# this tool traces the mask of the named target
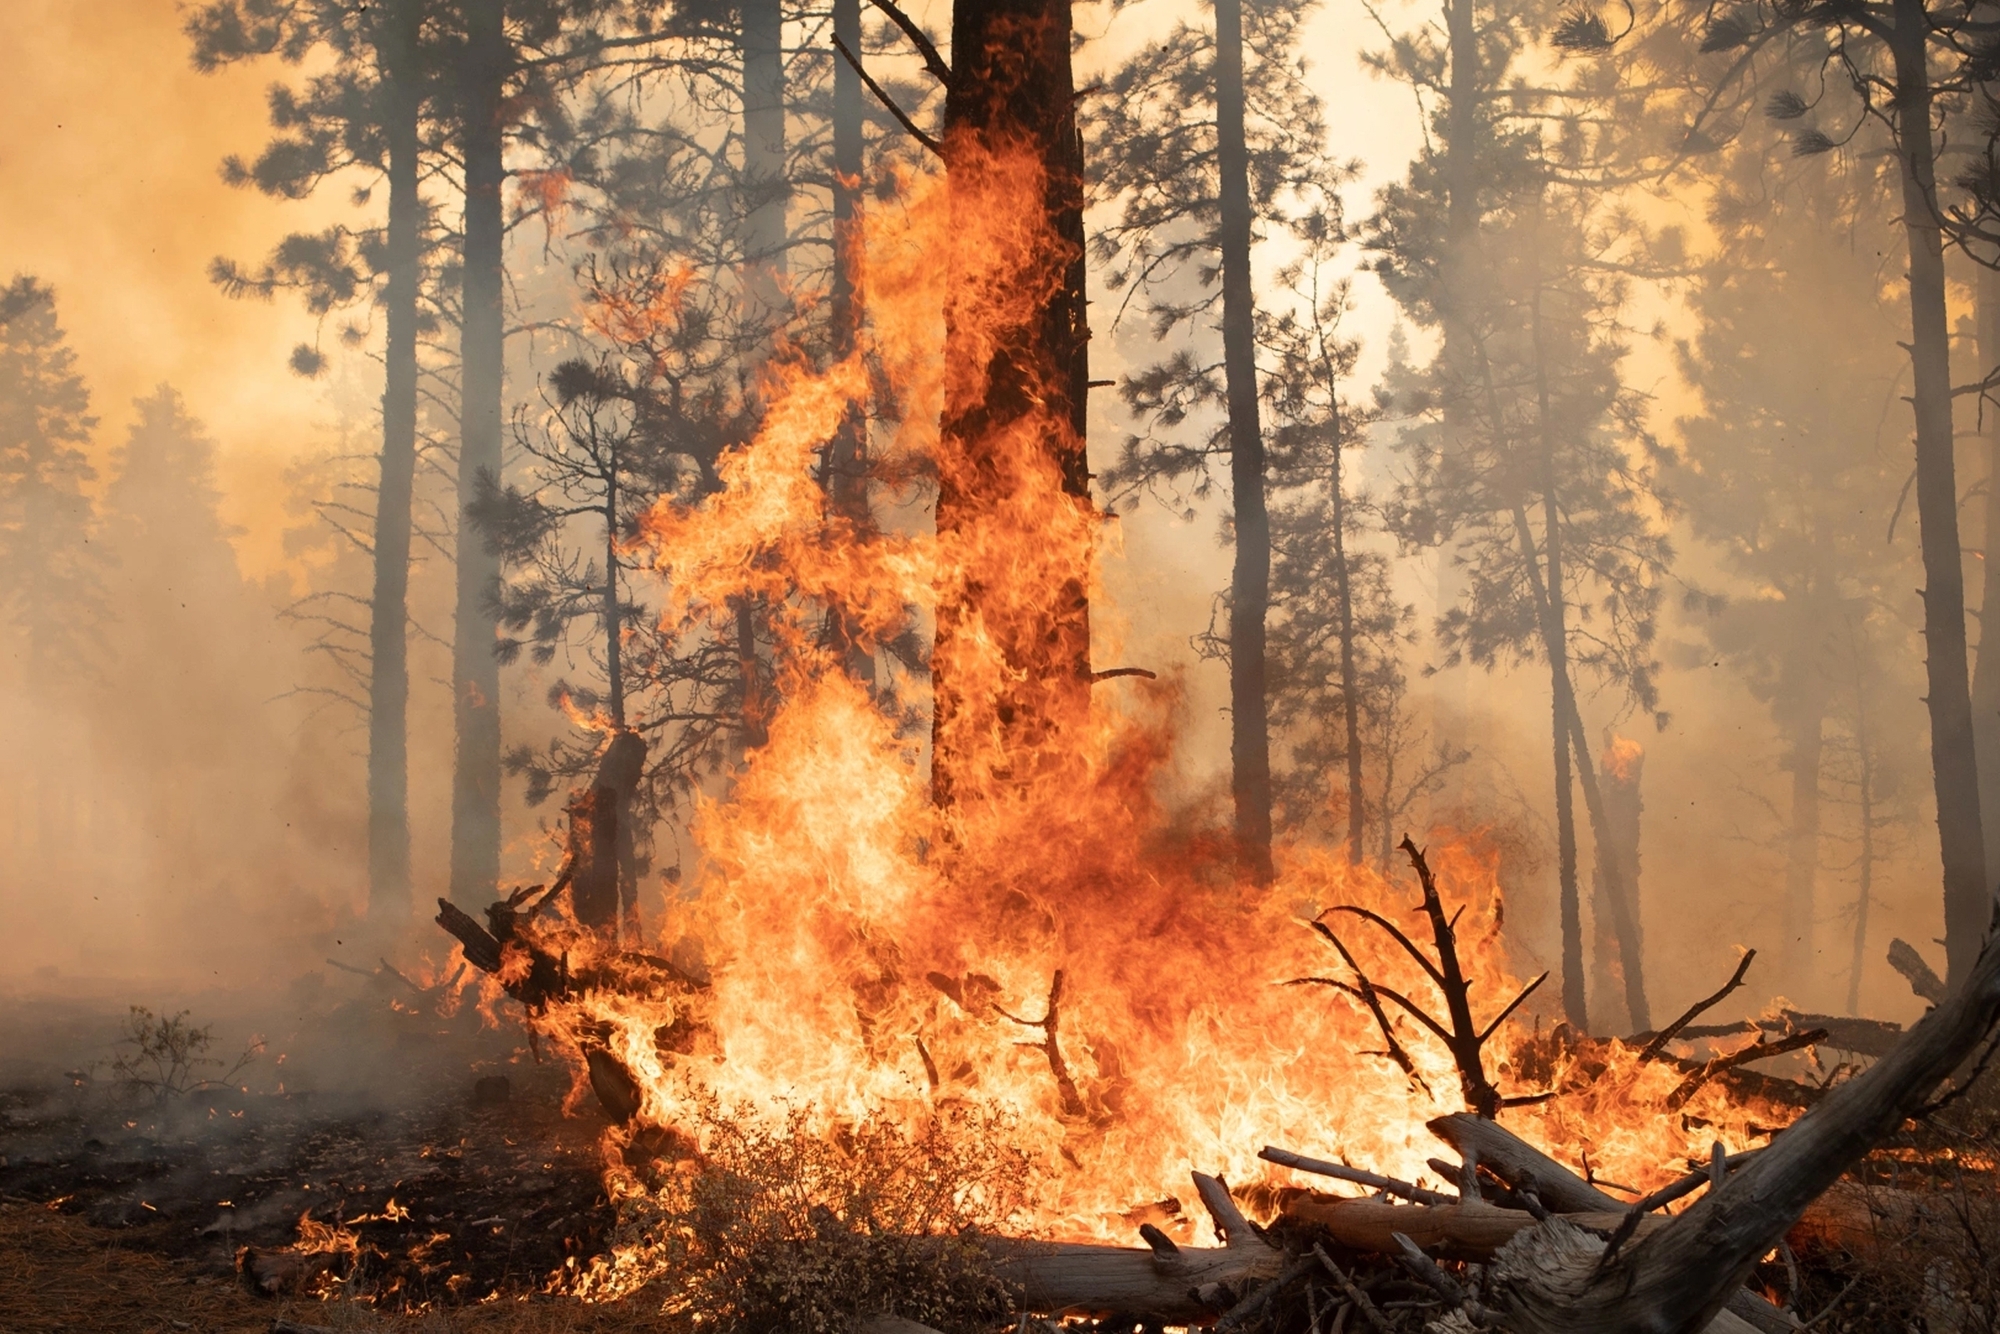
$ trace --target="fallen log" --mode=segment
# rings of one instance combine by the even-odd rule
[[[1208,1248],[1176,1247],[1170,1261],[1151,1249],[986,1237],[980,1244],[993,1258],[995,1272],[1021,1294],[1023,1309],[1042,1316],[1106,1316],[1116,1313],[1170,1325],[1208,1324],[1252,1289],[1279,1276],[1286,1260],[1282,1253],[1269,1246]]]
[[[1294,1190],[1280,1202],[1280,1218],[1318,1228],[1348,1250],[1394,1256],[1400,1251],[1395,1236],[1404,1234],[1427,1252],[1449,1259],[1480,1262],[1489,1260],[1518,1233],[1535,1225],[1536,1219],[1526,1211],[1507,1209],[1483,1202],[1440,1204],[1399,1204],[1373,1198],[1340,1197],[1307,1190]],[[1618,1227],[1625,1215],[1622,1209],[1560,1215],[1580,1227],[1608,1232]],[[1641,1234],[1668,1222],[1664,1216],[1653,1216],[1641,1221]]]
[[[1195,1172],[1192,1180],[1225,1244],[1219,1248],[1180,1247],[1152,1226],[1141,1227],[1149,1249],[991,1237],[980,1239],[999,1277],[1017,1291],[1024,1311],[1045,1316],[1122,1316],[1139,1318],[1151,1326],[1209,1324],[1279,1280],[1285,1272],[1287,1256],[1269,1244],[1243,1214],[1220,1179]]]
[[[1834,1089],[1766,1149],[1668,1224],[1605,1262],[1605,1243],[1557,1218],[1521,1233],[1496,1256],[1487,1284],[1508,1329],[1518,1334],[1592,1334],[1639,1330],[1655,1334],[1682,1334],[1701,1329],[1743,1284],[1758,1262],[1847,1171],[1910,1118],[1924,1115],[1936,1090],[1988,1041],[2000,1019],[2000,949],[1990,937],[1969,974],[1880,1061]]]

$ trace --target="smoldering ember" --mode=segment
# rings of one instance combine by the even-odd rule
[[[1930,0],[1371,4],[1326,0],[672,3],[667,0],[29,0],[0,14],[21,75],[7,91],[0,421],[7,1024],[0,1031],[0,1331],[721,1331],[725,1334],[2000,1331],[2000,661],[1983,628],[2000,583],[2000,86],[1993,12]]]

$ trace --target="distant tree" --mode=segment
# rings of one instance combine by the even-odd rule
[[[1406,179],[1385,190],[1368,236],[1386,285],[1414,322],[1441,330],[1443,348],[1430,364],[1400,378],[1398,401],[1414,422],[1402,437],[1413,467],[1397,508],[1397,524],[1406,542],[1445,545],[1454,574],[1436,628],[1448,664],[1541,661],[1549,671],[1565,1017],[1584,1025],[1586,1002],[1573,792],[1580,785],[1597,843],[1612,844],[1579,699],[1578,672],[1594,675],[1633,708],[1658,711],[1653,639],[1672,551],[1655,517],[1670,506],[1657,484],[1640,400],[1621,383],[1622,323],[1631,275],[1673,266],[1679,259],[1672,234],[1655,239],[1606,202],[1611,169],[1588,87],[1566,89],[1556,78],[1510,96],[1518,57],[1558,15],[1451,0],[1443,49],[1427,35],[1400,41],[1381,63],[1438,100],[1425,145]],[[1607,863],[1608,899],[1620,948],[1627,1016],[1634,1027],[1648,1027],[1638,902]]]
[[[1232,786],[1237,840],[1245,872],[1261,882],[1271,878],[1272,797],[1268,647],[1273,552],[1256,351],[1256,313],[1250,264],[1259,229],[1275,220],[1291,194],[1335,173],[1323,158],[1324,125],[1297,53],[1301,26],[1313,6],[1292,0],[1218,0],[1212,32],[1180,22],[1117,69],[1087,120],[1098,193],[1114,210],[1091,240],[1109,287],[1145,304],[1156,340],[1180,343],[1164,359],[1127,378],[1120,391],[1146,430],[1130,439],[1102,482],[1115,498],[1161,487],[1206,496],[1216,480],[1211,470],[1227,459],[1232,510],[1229,532],[1234,554],[1226,643],[1230,673]],[[1210,319],[1219,316],[1220,349],[1209,343]]]
[[[97,476],[83,450],[97,422],[89,413],[89,393],[58,323],[54,292],[32,276],[16,276],[0,293],[0,571],[0,612],[18,636],[16,651],[30,689],[57,690],[65,680],[96,672],[102,625],[110,616],[104,590],[105,561],[97,538],[97,513],[86,488]]]
[[[1377,776],[1392,772],[1395,760],[1376,744],[1391,735],[1385,716],[1400,708],[1407,684],[1402,655],[1413,634],[1414,609],[1396,599],[1376,502],[1354,478],[1347,454],[1363,443],[1370,414],[1349,401],[1348,384],[1360,346],[1341,332],[1350,286],[1333,275],[1345,238],[1335,199],[1329,197],[1292,224],[1305,252],[1281,276],[1297,298],[1295,306],[1261,312],[1259,338],[1267,362],[1262,387],[1272,423],[1265,458],[1273,534],[1268,693],[1273,734],[1292,737],[1289,766],[1278,767],[1273,788],[1288,825],[1303,828],[1328,801],[1333,773],[1344,773],[1345,840],[1350,863],[1363,862],[1371,809],[1369,770]]]
[[[406,623],[418,430],[419,338],[437,322],[422,298],[430,228],[420,185],[437,147],[424,141],[436,72],[427,23],[433,0],[393,0],[358,6],[339,0],[214,0],[186,21],[197,67],[207,70],[271,54],[293,65],[324,58],[331,64],[297,87],[275,86],[269,102],[275,137],[251,164],[232,157],[224,169],[229,180],[281,198],[303,199],[337,173],[359,170],[387,181],[386,217],[377,225],[288,235],[255,273],[219,258],[213,274],[231,293],[269,296],[280,289],[296,291],[321,316],[370,298],[384,310],[382,437],[370,546],[374,573],[368,606],[369,870],[371,913],[393,920],[410,911],[407,712],[409,685]],[[318,349],[303,345],[293,352],[294,369],[313,374],[322,362]]]
[[[1681,449],[1670,479],[1694,534],[1713,543],[1741,587],[1723,610],[1706,621],[1710,638],[1770,709],[1790,779],[1789,833],[1780,935],[1789,986],[1815,975],[1815,924],[1823,914],[1815,883],[1823,859],[1821,806],[1825,739],[1838,710],[1851,713],[1854,625],[1877,645],[1908,642],[1897,614],[1921,576],[1907,539],[1895,543],[1892,519],[1908,470],[1884,421],[1905,383],[1895,348],[1897,322],[1882,307],[1878,259],[1853,241],[1878,229],[1887,183],[1862,163],[1848,173],[1783,165],[1788,144],[1752,127],[1711,172],[1718,186],[1712,221],[1722,249],[1689,292],[1699,332],[1678,346],[1682,375],[1699,396],[1700,408],[1678,422]],[[1905,680],[1877,662],[1867,670],[1877,680]],[[1882,706],[1869,752],[1880,762]]]
[[[1985,8],[1907,0],[1875,5],[1797,5],[1763,1],[1699,15],[1687,39],[1705,58],[1706,102],[1716,110],[1698,127],[1714,132],[1747,116],[1749,99],[1766,93],[1765,115],[1790,124],[1793,152],[1809,158],[1864,143],[1886,151],[1899,187],[1885,214],[1899,220],[1907,258],[1904,291],[1910,313],[1907,338],[1914,423],[1916,509],[1924,572],[1924,634],[1933,775],[1943,876],[1948,983],[1957,984],[1971,968],[1992,923],[1994,895],[1988,871],[1976,734],[1989,731],[1972,710],[1955,450],[1946,250],[1955,241],[1971,258],[1993,265],[2000,246],[2000,141],[1994,134],[1990,83],[2000,63]],[[1766,74],[1792,76],[1773,90]]]

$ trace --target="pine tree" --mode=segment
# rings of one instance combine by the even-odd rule
[[[231,158],[229,179],[281,198],[304,198],[334,173],[354,167],[380,174],[389,186],[385,221],[356,234],[345,228],[288,236],[256,274],[218,259],[215,276],[230,292],[268,296],[279,289],[297,290],[320,315],[370,297],[385,310],[382,434],[371,546],[373,573],[369,610],[368,718],[369,870],[370,912],[393,923],[410,907],[407,720],[409,681],[406,625],[418,424],[419,336],[433,316],[421,303],[428,217],[419,189],[426,165],[426,112],[434,76],[426,35],[428,0],[391,0],[372,6],[278,3],[274,0],[218,0],[193,14],[187,24],[197,66],[206,70],[268,54],[296,65],[324,52],[334,64],[299,90],[280,86],[271,93],[271,118],[278,135],[251,165]],[[321,364],[318,350],[303,345],[293,353],[294,368],[309,373]]]
[[[1900,221],[1907,262],[1905,284],[1916,468],[1914,490],[1924,573],[1924,632],[1933,775],[1943,876],[1948,982],[1959,983],[1972,967],[1992,923],[1994,894],[1988,875],[1976,732],[1971,696],[1953,420],[1954,403],[1945,257],[1952,242],[1979,261],[1993,264],[2000,212],[2000,143],[1991,132],[1988,84],[1999,56],[1981,8],[1895,0],[1880,6],[1804,6],[1755,2],[1703,20],[1691,39],[1709,59],[1703,74],[1720,122],[1744,111],[1736,94],[1766,86],[1745,71],[1785,70],[1795,79],[1772,92],[1763,109],[1773,119],[1795,123],[1792,151],[1806,157],[1829,153],[1878,129],[1897,174],[1897,197],[1889,212]],[[1958,180],[1940,176],[1940,145],[1962,128],[1972,150]],[[1976,111],[1968,127],[1951,113],[1968,106]]]
[[[1402,708],[1407,682],[1401,657],[1412,636],[1413,609],[1395,597],[1390,561],[1380,546],[1379,506],[1355,476],[1347,455],[1365,443],[1370,414],[1349,401],[1348,385],[1360,345],[1340,332],[1349,301],[1349,285],[1332,277],[1345,238],[1336,198],[1329,197],[1293,224],[1305,253],[1281,275],[1297,299],[1296,308],[1267,311],[1260,320],[1259,342],[1269,357],[1262,388],[1272,419],[1268,457],[1273,556],[1268,698],[1273,735],[1291,738],[1290,766],[1276,766],[1275,794],[1288,826],[1304,829],[1328,799],[1333,772],[1342,771],[1346,853],[1351,863],[1363,862],[1370,816],[1388,818],[1387,800],[1370,797],[1393,772],[1396,756],[1380,749],[1396,732],[1388,717]]]
[[[1464,660],[1485,668],[1539,660],[1548,670],[1560,899],[1564,1014],[1575,1025],[1586,1022],[1585,978],[1573,792],[1580,785],[1596,840],[1610,845],[1591,745],[1577,700],[1579,673],[1597,676],[1641,710],[1658,710],[1652,642],[1672,550],[1653,518],[1664,507],[1639,401],[1619,381],[1628,275],[1675,261],[1672,236],[1661,238],[1662,254],[1628,217],[1603,207],[1607,146],[1592,127],[1613,118],[1584,116],[1591,93],[1546,86],[1518,99],[1498,96],[1543,16],[1502,4],[1484,10],[1453,0],[1444,49],[1424,36],[1402,41],[1383,63],[1419,87],[1446,93],[1407,180],[1385,190],[1369,236],[1385,283],[1412,320],[1443,332],[1441,355],[1401,385],[1400,405],[1416,419],[1402,438],[1414,465],[1396,519],[1405,541],[1446,546],[1455,574],[1435,629],[1449,665]],[[1612,883],[1607,898],[1619,941],[1627,1017],[1636,1028],[1648,1027],[1638,903],[1624,886]]]
[[[1116,209],[1091,242],[1112,287],[1147,303],[1156,339],[1183,345],[1121,386],[1128,405],[1149,429],[1130,439],[1103,482],[1115,497],[1180,486],[1206,497],[1215,480],[1210,469],[1228,460],[1234,564],[1227,606],[1228,636],[1210,645],[1225,650],[1230,672],[1232,789],[1237,843],[1245,873],[1260,883],[1271,879],[1272,796],[1268,644],[1273,554],[1251,267],[1258,226],[1271,222],[1289,194],[1332,172],[1320,155],[1324,132],[1317,103],[1305,86],[1296,47],[1308,5],[1220,0],[1212,33],[1182,23],[1125,62],[1094,105],[1089,126],[1102,197]],[[1205,320],[1219,313],[1220,359],[1207,344]],[[1182,439],[1191,415],[1206,438]]]
[[[103,584],[105,562],[97,538],[97,515],[87,488],[97,475],[84,451],[97,422],[89,413],[89,393],[58,323],[54,291],[31,276],[16,276],[0,293],[0,571],[0,612],[17,635],[14,651],[28,689],[57,691],[65,680],[96,672],[103,624],[110,615]]]
[[[1848,173],[1796,172],[1774,193],[1770,160],[1785,144],[1749,131],[1714,174],[1720,186],[1713,219],[1724,249],[1690,294],[1700,333],[1680,347],[1683,377],[1701,394],[1703,409],[1678,423],[1682,446],[1672,483],[1695,534],[1717,544],[1726,565],[1746,586],[1708,625],[1712,643],[1732,661],[1772,712],[1791,789],[1780,937],[1788,986],[1816,976],[1815,924],[1824,907],[1816,887],[1822,856],[1822,797],[1826,741],[1854,673],[1850,643],[1857,628],[1885,644],[1903,640],[1895,611],[1920,576],[1907,541],[1883,545],[1906,470],[1881,440],[1878,423],[1900,380],[1894,345],[1896,330],[1880,308],[1877,261],[1854,253],[1853,235],[1881,215],[1887,183],[1865,167]]]

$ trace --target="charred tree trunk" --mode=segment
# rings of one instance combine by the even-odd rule
[[[785,320],[784,282],[788,266],[788,211],[790,192],[786,155],[785,88],[782,42],[783,12],[780,0],[745,0],[741,12],[740,46],[745,275],[745,315],[760,350]],[[741,744],[748,750],[765,744],[771,709],[764,691],[764,672],[758,645],[760,610],[755,600],[747,596],[736,599],[734,614],[742,700]],[[764,360],[761,350],[749,357],[753,380]],[[753,383],[750,395],[753,405],[761,403],[761,394]]]
[[[1982,834],[1980,789],[1968,675],[1961,546],[1958,532],[1948,328],[1942,234],[1937,212],[1934,147],[1930,133],[1933,101],[1927,66],[1929,19],[1924,0],[1895,0],[1891,45],[1894,58],[1904,227],[1908,243],[1918,512],[1925,577],[1924,626],[1933,770],[1944,881],[1944,911],[1949,985],[1961,985],[1977,956],[1991,920],[1993,898]]]
[[[741,22],[743,168],[746,226],[747,287],[753,320],[772,326],[782,317],[784,277],[787,269],[789,181],[786,158],[785,87],[782,45],[783,10],[779,0],[744,0]]]
[[[498,485],[502,458],[504,343],[503,91],[508,72],[508,48],[504,25],[504,0],[464,0],[465,44],[458,73],[465,196],[461,354],[461,412],[453,663],[455,743],[450,893],[460,904],[482,904],[493,897],[499,875],[501,746],[498,663],[495,652],[498,555],[478,538],[470,513],[483,481]]]
[[[1260,884],[1271,880],[1272,805],[1266,679],[1266,625],[1269,597],[1271,539],[1265,492],[1264,455],[1255,364],[1254,295],[1251,271],[1252,218],[1248,179],[1241,0],[1215,0],[1217,113],[1224,361],[1233,506],[1234,554],[1229,615],[1232,788],[1239,859],[1246,873]]]
[[[1088,543],[1095,526],[1083,430],[1088,334],[1082,282],[1082,163],[1074,111],[1069,0],[954,0],[953,61],[942,148],[950,188],[953,239],[945,317],[946,393],[941,429],[936,525],[941,542],[960,564],[939,595],[933,656],[933,800],[945,809],[997,783],[1016,784],[1031,778],[1025,766],[1054,750],[1051,740],[1087,713],[1089,685]],[[1045,498],[1032,533],[1006,531],[1029,503]],[[1038,538],[1044,547],[1023,557],[1021,547]]]
[[[578,924],[609,939],[615,936],[619,912],[618,862],[617,849],[619,826],[616,795],[609,787],[594,786],[576,794],[566,809],[569,818],[568,855],[572,909]]]
[[[417,311],[422,249],[422,206],[419,194],[419,124],[423,102],[417,66],[421,15],[415,0],[399,0],[385,9],[377,54],[385,89],[384,127],[388,153],[387,283],[384,298],[386,326],[383,432],[373,544],[373,582],[370,611],[368,803],[369,807],[369,915],[393,923],[407,917],[411,907],[407,742],[408,663],[406,625],[417,414]]]

